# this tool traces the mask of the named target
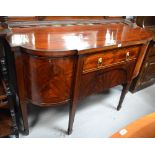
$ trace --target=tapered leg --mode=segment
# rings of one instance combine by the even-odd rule
[[[117,107],[118,112],[120,109],[121,109],[123,101],[124,101],[125,96],[127,93],[129,89],[130,85],[130,83],[125,84],[123,85],[123,89],[120,97],[119,103]]]
[[[23,102],[24,103],[20,103],[21,109],[22,118],[23,122],[24,130],[24,134],[27,135],[29,134],[29,130],[28,121],[27,106],[27,103]]]
[[[75,114],[77,103],[77,101],[73,101],[70,105],[69,119],[68,130],[68,134],[69,136],[72,132],[73,125]]]
[[[73,84],[74,86],[73,91],[72,102],[70,104],[69,119],[68,130],[68,134],[69,136],[72,132],[73,125],[75,114],[76,109],[78,101],[79,92],[80,86],[81,75],[82,71],[81,68],[82,70],[83,61],[82,57],[78,57],[76,60],[76,65],[75,69],[76,67],[75,74],[74,84]]]

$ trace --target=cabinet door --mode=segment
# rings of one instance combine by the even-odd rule
[[[136,61],[133,60],[128,62],[123,62],[114,66],[110,67],[109,67],[95,71],[90,72],[86,73],[83,74],[81,80],[80,94],[79,98],[81,99],[92,94],[100,93],[101,92],[108,89],[113,87],[119,85],[123,84],[130,80],[131,76],[133,72],[134,66],[135,68]]]
[[[72,88],[73,71],[74,65],[74,61],[73,57],[57,58],[36,57],[32,55],[27,54],[23,54],[23,58],[24,68],[23,73],[24,71],[24,81],[26,92],[26,96],[27,100],[31,101],[31,103],[36,104],[40,106],[43,106],[56,105],[64,103],[70,100]]]
[[[143,79],[142,77],[142,81],[143,83],[153,80],[155,77],[155,56],[153,59],[145,63],[145,69],[146,67],[144,74]]]

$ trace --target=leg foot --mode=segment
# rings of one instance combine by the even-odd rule
[[[67,134],[70,135],[72,134],[72,129],[68,129],[68,130]]]
[[[121,109],[122,105],[123,102],[126,94],[127,93],[130,86],[130,83],[125,84],[123,85],[123,89],[120,97],[119,103],[117,107],[117,111],[119,111]]]
[[[121,108],[121,106],[117,106],[117,110],[118,112]]]
[[[77,100],[74,100],[74,101],[70,103],[70,108],[69,112],[70,110],[69,115],[69,119],[68,128],[68,132],[67,132],[69,136],[72,132],[73,126],[73,125],[75,114],[77,104]]]
[[[24,129],[24,133],[25,135],[29,135],[29,130],[28,129]]]
[[[76,107],[77,102],[72,102],[70,106],[69,120],[68,127],[68,132],[67,132],[69,136],[72,132],[73,124],[75,115]]]
[[[21,114],[23,122],[24,132],[25,135],[28,135],[29,133],[28,119],[27,106],[28,105],[24,102],[23,102],[21,103],[20,104],[21,110]]]
[[[16,134],[15,137],[18,138],[19,138],[19,134]]]

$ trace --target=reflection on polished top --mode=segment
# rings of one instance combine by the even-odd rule
[[[95,48],[103,48],[109,46],[118,46],[118,47],[126,44],[126,43],[138,41],[151,39],[152,36],[151,33],[139,27],[133,28],[126,24],[120,23],[111,23],[109,24],[105,24],[83,25],[77,25],[54,27],[55,26],[34,27],[20,28],[16,28],[12,29],[12,32],[7,38],[9,42],[12,47],[20,46],[29,49],[33,50],[46,51],[60,51],[75,50],[79,50],[77,51]]]

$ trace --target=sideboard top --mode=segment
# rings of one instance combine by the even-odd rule
[[[90,49],[95,49],[99,48],[102,49],[110,47],[120,47],[124,45],[129,45],[141,43],[149,40],[152,38],[152,34],[148,31],[142,28],[135,26],[137,27],[132,27],[124,23],[119,22],[121,23],[115,23],[95,24],[89,23],[91,24],[78,24],[74,25],[70,24],[64,26],[64,25],[41,26],[29,27],[13,28],[12,27],[11,32],[7,37],[7,39],[11,47],[21,47],[32,50],[39,51],[62,51],[75,50],[82,51]]]

